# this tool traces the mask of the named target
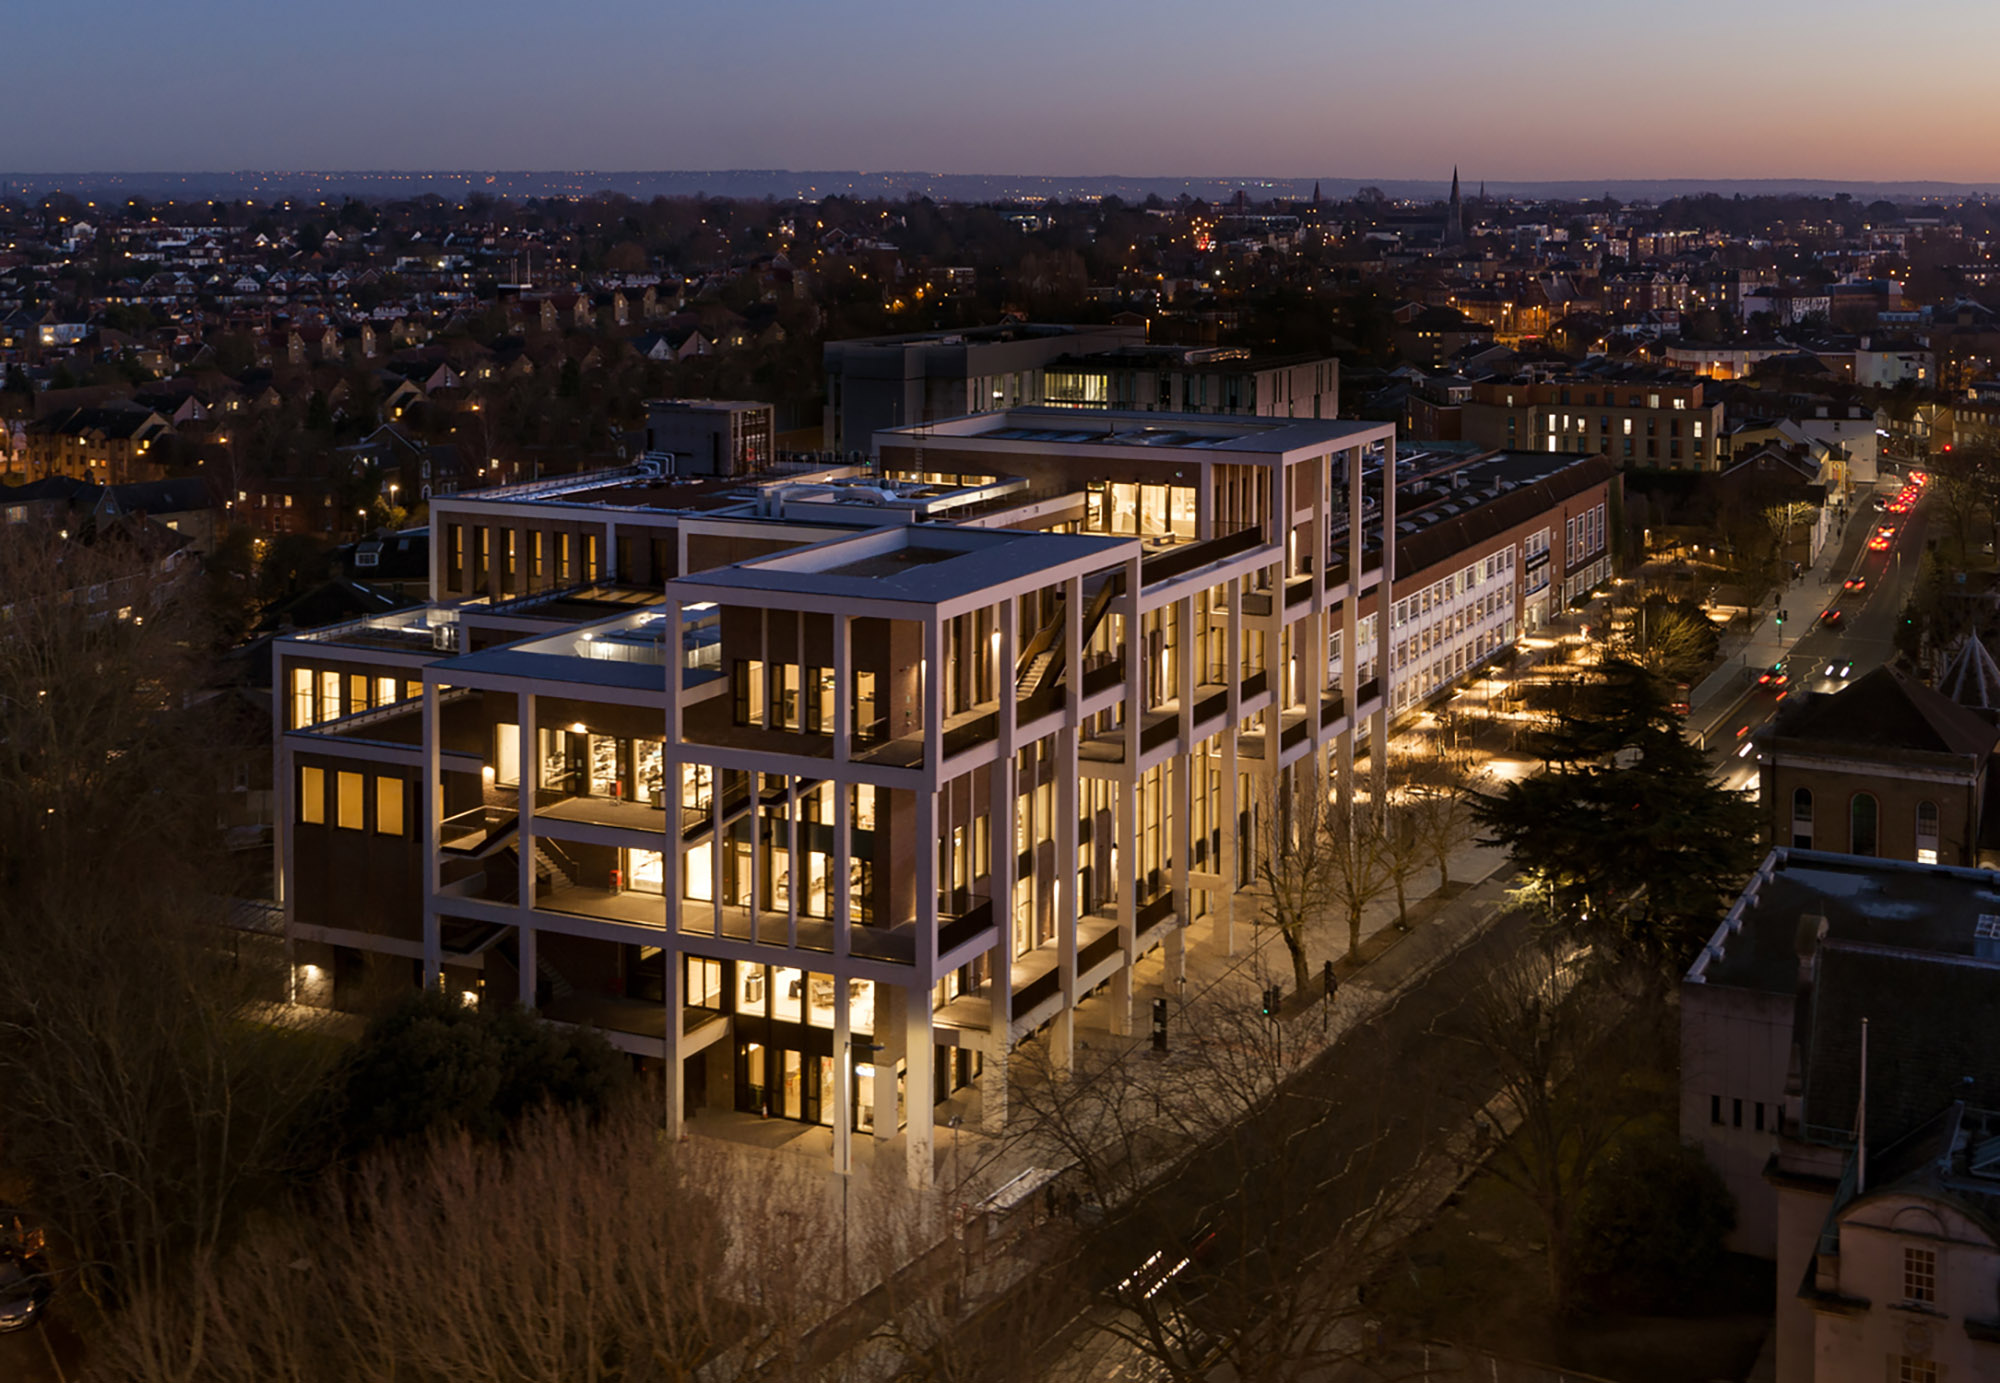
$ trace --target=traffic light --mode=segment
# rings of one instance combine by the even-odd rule
[[[1277,1015],[1282,1002],[1282,988],[1275,984],[1268,987],[1263,991],[1261,1012],[1262,1016],[1271,1017]]]
[[[1777,625],[1781,628],[1788,618],[1788,612],[1781,608],[1776,613],[1775,617]]]

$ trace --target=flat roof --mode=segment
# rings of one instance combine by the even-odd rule
[[[1135,537],[1061,534],[934,525],[905,525],[835,538],[799,549],[680,577],[672,584],[678,588],[711,587],[720,592],[755,590],[862,600],[882,600],[937,606],[981,592],[999,584],[1078,566],[1106,565],[1133,554],[1140,544]]]
[[[918,444],[951,442],[996,443],[1008,450],[1021,443],[1058,447],[1109,447],[1273,455],[1315,450],[1341,449],[1394,438],[1394,423],[1254,416],[1031,408],[1017,408],[886,430],[877,434],[878,440]]]
[[[1781,848],[1771,852],[1689,973],[1688,979],[1788,995],[1797,989],[1801,919],[1812,915],[1827,918],[1827,940],[1926,953],[1940,957],[1978,957],[1982,939],[2000,943],[2000,872]],[[1983,918],[1994,933],[1992,939],[1979,936]]]

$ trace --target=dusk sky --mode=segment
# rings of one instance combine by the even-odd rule
[[[1702,176],[2000,181],[1992,102],[1961,61],[2000,45],[2000,7],[1987,0],[1933,0],[1890,8],[1848,0],[1687,0],[1668,6],[1529,0],[1510,5],[1442,0],[1347,8],[1311,0],[1236,6],[1186,0],[1017,0],[1003,7],[914,0],[579,0],[363,0],[313,7],[256,0],[194,0],[166,9],[140,0],[70,0],[14,9],[5,26],[14,61],[0,90],[0,171],[461,168],[646,170],[762,167],[1061,174],[1442,177],[1457,163],[1471,180]]]

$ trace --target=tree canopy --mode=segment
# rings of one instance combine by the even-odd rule
[[[1559,928],[1652,962],[1673,965],[1707,932],[1730,890],[1755,861],[1759,818],[1748,801],[1717,783],[1701,753],[1685,741],[1664,689],[1654,675],[1634,664],[1613,659],[1594,668],[1577,706],[1531,738],[1531,749],[1544,761],[1541,771],[1475,797],[1472,809],[1484,843],[1503,845],[1528,879],[1530,891]]]
[[[544,1104],[596,1114],[607,1110],[627,1083],[621,1057],[600,1036],[587,1030],[555,1028],[520,1007],[468,1008],[437,992],[425,990],[374,1021],[347,1056],[339,1085],[340,1130],[350,1150],[459,1128],[482,1138],[498,1138]]]

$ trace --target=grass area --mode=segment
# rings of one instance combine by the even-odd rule
[[[1689,1379],[1742,1378],[1754,1361],[1774,1309],[1770,1263],[1731,1255],[1714,1272],[1687,1284],[1672,1304],[1646,1303],[1641,1311],[1596,1292],[1565,1314],[1550,1301],[1541,1219],[1524,1195],[1489,1172],[1476,1172],[1428,1226],[1411,1239],[1397,1267],[1367,1293],[1389,1340],[1447,1340],[1510,1357],[1574,1369],[1623,1383],[1682,1383]],[[1677,1058],[1673,1014],[1634,1010],[1608,1032],[1600,1048],[1608,1065],[1585,1075],[1605,1099],[1620,1102],[1633,1117],[1626,1139],[1672,1136],[1676,1119]]]

